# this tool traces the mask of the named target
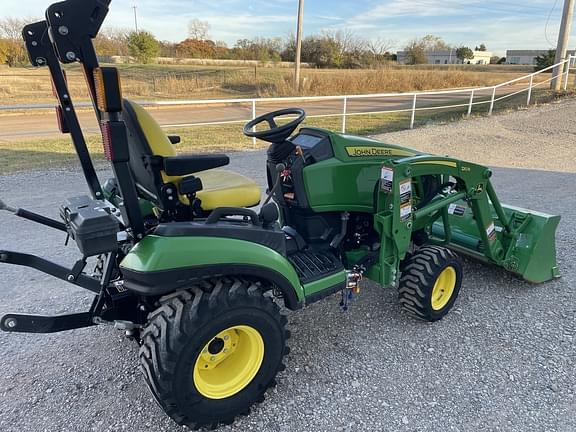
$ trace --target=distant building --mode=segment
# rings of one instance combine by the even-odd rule
[[[456,48],[449,50],[438,50],[426,52],[428,64],[434,64],[438,65],[447,64],[489,64],[493,53],[486,51],[473,51],[474,57],[471,59],[466,59],[464,62],[458,58],[456,53],[457,49]],[[408,58],[406,51],[400,51],[397,53],[398,59],[398,63],[403,64],[407,64]]]
[[[506,64],[525,65],[536,65],[536,57],[546,54],[549,50],[506,50]],[[575,50],[568,51],[568,55],[574,55]]]

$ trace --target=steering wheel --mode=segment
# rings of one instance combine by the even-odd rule
[[[264,140],[265,141],[273,143],[283,143],[306,118],[306,114],[304,110],[299,108],[290,108],[276,111],[265,114],[256,118],[245,125],[243,131],[244,135]],[[276,123],[276,119],[281,116],[285,116],[288,115],[296,115],[297,118],[284,125],[280,126]],[[269,128],[268,130],[260,131],[256,131],[255,126],[267,121]]]

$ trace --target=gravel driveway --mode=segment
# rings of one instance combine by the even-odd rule
[[[496,168],[494,182],[502,201],[562,215],[563,219],[557,236],[558,256],[562,279],[536,287],[500,270],[466,260],[462,293],[453,311],[442,321],[431,325],[413,321],[400,312],[395,293],[367,282],[347,313],[340,312],[336,296],[289,315],[293,335],[287,371],[279,376],[278,385],[251,414],[221,431],[576,431],[576,325],[575,312],[576,274],[574,249],[576,233],[574,145],[576,102],[572,101],[517,113],[385,136],[388,142],[413,143],[420,148],[430,147],[439,153],[450,153],[498,166],[523,166],[547,171]],[[138,370],[136,346],[110,327],[98,327],[51,335],[0,334],[0,431],[182,431],[154,404]],[[39,273],[12,266],[0,266],[0,312],[63,313],[88,309],[90,298],[86,292]],[[83,193],[86,189],[79,173],[69,170],[0,176],[0,197],[11,203],[55,217],[63,197]],[[74,247],[63,248],[64,237],[58,233],[4,214],[0,232],[0,248],[36,253],[61,263],[72,264],[77,253]],[[232,154],[233,168],[264,180],[264,152]],[[552,118],[564,127],[556,130]]]

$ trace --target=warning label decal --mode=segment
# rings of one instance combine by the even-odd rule
[[[400,207],[400,220],[403,222],[411,218],[412,212],[412,208],[411,204],[405,204]]]
[[[455,205],[454,203],[449,205],[448,210],[448,214],[461,217],[465,215],[466,207],[456,204]]]
[[[411,218],[412,212],[412,183],[411,179],[407,179],[400,182],[399,186],[400,198],[400,220],[403,222]]]
[[[392,191],[392,189],[394,173],[393,168],[383,167],[381,173],[381,190],[387,193],[393,192]]]
[[[411,179],[406,179],[400,183],[400,205],[403,205],[407,203],[411,203],[412,193],[412,186]]]
[[[488,237],[489,240],[494,241],[496,238],[496,231],[494,223],[491,223],[489,227],[486,229],[486,233]]]

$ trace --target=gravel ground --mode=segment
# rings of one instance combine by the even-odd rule
[[[564,278],[536,287],[500,270],[466,260],[462,293],[452,312],[445,319],[432,325],[413,321],[400,312],[395,293],[368,282],[347,313],[340,312],[336,296],[289,315],[292,350],[278,384],[250,414],[221,431],[353,431],[376,430],[415,431],[576,431],[575,318],[576,271],[573,248],[576,231],[574,156],[566,156],[573,149],[576,101],[511,114],[385,136],[387,142],[415,143],[414,147],[431,148],[440,153],[469,153],[472,159],[498,166],[525,166],[546,171],[495,168],[495,183],[502,201],[564,216],[557,236],[558,260]],[[0,431],[182,431],[153,402],[138,371],[136,346],[110,327],[99,327],[51,335],[0,334]],[[85,292],[33,271],[4,265],[0,269],[0,312],[63,313],[87,309],[90,299]],[[84,193],[85,187],[79,173],[69,170],[0,176],[0,195],[8,202],[56,217],[57,207],[65,196]],[[64,238],[58,233],[6,215],[0,228],[0,248],[36,253],[70,265],[76,255],[75,247],[61,248]],[[233,168],[264,180],[264,156],[262,152],[232,154]],[[536,160],[534,153],[548,155]]]
[[[423,151],[438,154],[446,154],[473,162],[502,167],[533,169],[543,169],[552,171],[576,173],[576,157],[574,117],[576,110],[576,99],[568,99],[519,111],[487,117],[483,117],[440,125],[435,125],[412,131],[410,130],[382,135],[381,138],[387,141],[416,148]]]

